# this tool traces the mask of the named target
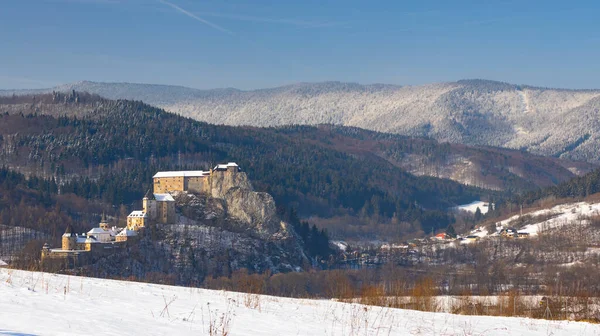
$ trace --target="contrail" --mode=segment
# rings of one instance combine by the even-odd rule
[[[264,23],[286,24],[291,25],[307,28],[318,28],[336,26],[342,24],[338,22],[317,22],[294,19],[276,18],[267,18],[254,16],[231,14],[226,14],[205,12],[200,14],[206,16],[225,18],[230,19],[244,21]]]
[[[173,8],[181,13],[190,17],[213,28],[226,33],[229,34],[234,35],[234,33],[222,27],[211,22],[201,18],[194,14],[172,3],[165,0],[157,0],[160,2]]]

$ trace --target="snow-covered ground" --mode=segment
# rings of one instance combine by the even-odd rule
[[[600,325],[578,322],[536,320],[524,318],[470,316],[423,312],[367,306],[323,300],[309,300],[250,295],[239,293],[109,280],[0,269],[0,335],[212,335],[221,335],[227,330],[229,335],[486,335],[600,335]]]
[[[337,248],[341,251],[346,251],[348,247],[348,243],[344,242],[345,241],[336,240],[332,240],[331,243]]]
[[[518,231],[528,233],[531,235],[537,235],[541,230],[559,227],[568,224],[575,224],[586,221],[580,218],[600,214],[600,203],[577,202],[579,203],[574,203],[558,205],[551,208],[522,214],[526,216],[548,218],[526,225],[519,229]],[[497,226],[504,228],[509,227],[519,219],[519,215],[516,215],[498,223]]]
[[[482,214],[486,214],[489,210],[489,202],[475,201],[468,204],[460,205],[456,207],[456,209],[466,211],[471,213],[475,213],[477,208],[479,208]]]

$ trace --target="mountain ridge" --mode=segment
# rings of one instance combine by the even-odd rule
[[[366,84],[358,82],[347,82],[335,80],[318,81],[314,82],[306,81],[295,82],[290,84],[251,89],[242,89],[234,87],[218,87],[202,89],[183,85],[119,81],[109,81],[105,82],[101,81],[85,80],[86,79],[56,85],[52,87],[35,89],[0,89],[0,95],[36,93],[49,93],[53,91],[59,91],[63,89],[85,85],[126,85],[156,87],[163,87],[178,88],[196,91],[224,91],[228,90],[240,92],[249,92],[271,90],[283,88],[307,85],[338,84],[345,85],[353,85],[367,87],[385,87],[394,88],[417,87],[426,86],[436,84],[467,84],[471,85],[476,84],[492,84],[501,85],[509,87],[548,90],[580,92],[600,91],[600,88],[573,88],[553,87],[525,84],[516,84],[499,80],[480,78],[466,78],[453,81],[444,81],[419,84],[404,84],[372,83]]]
[[[301,83],[271,88],[245,91],[231,88],[206,90],[193,89],[180,86],[82,81],[44,90],[0,91],[0,95],[72,91],[87,92],[111,99],[124,99],[141,101],[193,119],[214,124],[267,127],[273,126],[330,124],[357,127],[375,131],[411,136],[428,137],[444,142],[500,147],[524,150],[537,154],[598,163],[600,159],[600,90],[551,89],[478,79],[469,79],[455,82],[436,83],[414,86],[402,86],[382,84],[365,85],[339,82]]]

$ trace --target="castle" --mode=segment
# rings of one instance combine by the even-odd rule
[[[51,248],[46,242],[42,249],[42,262],[46,262],[50,260],[61,261],[66,263],[71,267],[91,261],[93,256],[103,256],[111,254],[122,248],[126,242],[137,236],[137,232],[126,228],[110,227],[105,215],[103,214],[102,219],[98,227],[91,229],[87,233],[79,234],[75,233],[71,225],[68,225],[62,237],[62,245],[60,249],[56,248]]]
[[[153,222],[161,224],[171,224],[176,222],[174,199],[171,194],[172,192],[186,191],[211,195],[214,177],[218,174],[234,174],[242,170],[235,162],[230,162],[226,164],[220,164],[208,171],[177,171],[157,172],[153,177],[153,193],[148,192],[143,199],[142,206],[143,210],[137,210],[130,213],[127,219],[127,228],[136,231],[146,226],[148,222]]]
[[[197,193],[211,194],[213,179],[217,174],[233,175],[240,171],[239,166],[233,162],[225,164],[220,164],[208,171],[179,171],[157,172],[153,177],[153,193],[147,192],[142,201],[142,210],[134,210],[127,216],[126,228],[111,227],[104,214],[98,227],[91,229],[87,233],[79,234],[75,233],[70,225],[66,229],[62,237],[62,248],[50,248],[48,244],[44,244],[42,251],[42,262],[50,260],[56,260],[65,262],[71,267],[92,262],[95,258],[109,255],[123,248],[129,242],[135,241],[137,236],[150,224],[174,224],[178,221],[175,209],[175,200],[171,193],[187,191]]]
[[[213,178],[216,173],[224,173],[222,172],[235,173],[241,171],[240,167],[235,162],[230,162],[226,164],[219,164],[209,171],[179,171],[159,172],[153,176],[153,181],[154,193],[166,193],[174,191],[189,191],[199,193],[205,193],[210,194]]]

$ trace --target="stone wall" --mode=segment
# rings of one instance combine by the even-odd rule
[[[161,177],[153,179],[153,187],[154,193],[166,193],[170,191],[182,191],[186,190],[185,185],[184,177],[180,176],[178,177]]]

